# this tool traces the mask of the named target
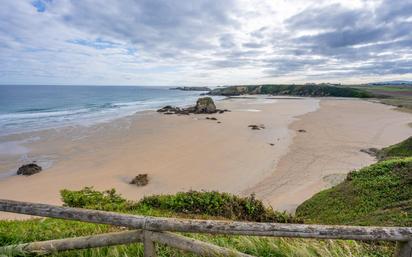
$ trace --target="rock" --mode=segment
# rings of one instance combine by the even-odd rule
[[[191,107],[185,108],[174,107],[169,105],[157,110],[157,112],[167,114],[165,115],[175,114],[184,115],[188,115],[192,113],[197,114],[209,114],[218,113],[220,114],[225,112],[229,112],[230,111],[226,109],[222,110],[216,109],[216,107],[211,97],[203,97],[198,99],[196,105]]]
[[[368,148],[364,149],[360,149],[360,152],[362,152],[370,155],[376,157],[376,156],[379,151],[379,149],[375,148]]]
[[[247,126],[249,127],[253,130],[258,130],[265,129],[265,126],[262,124],[258,125],[251,125]]]
[[[274,146],[276,144],[272,143],[269,143],[269,145]]]
[[[136,176],[130,183],[131,184],[133,184],[137,186],[143,186],[147,185],[149,181],[148,176],[148,174],[140,174]]]
[[[207,120],[215,120],[216,122],[217,118],[213,117],[206,117]]]
[[[157,112],[167,112],[175,108],[169,105],[166,105],[168,106],[164,106],[163,108],[157,110]]]
[[[17,174],[18,175],[22,175],[29,176],[40,172],[41,170],[42,172],[42,168],[38,165],[34,163],[30,163],[30,164],[23,165],[18,169]]]
[[[211,97],[202,97],[197,100],[195,108],[195,113],[215,113],[217,112],[216,107]]]
[[[303,129],[299,129],[298,132],[302,133],[306,133],[307,131]]]

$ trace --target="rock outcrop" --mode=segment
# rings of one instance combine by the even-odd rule
[[[18,175],[22,175],[29,176],[40,172],[41,170],[42,172],[42,168],[38,165],[34,163],[30,163],[30,164],[23,165],[18,169],[17,174]]]
[[[216,113],[217,111],[216,107],[212,98],[210,97],[202,97],[197,100],[195,108],[195,113]]]
[[[375,148],[367,148],[363,149],[359,149],[361,150],[359,151],[370,155],[374,157],[376,157],[379,151],[379,149]]]
[[[197,100],[196,105],[191,107],[185,108],[174,107],[169,105],[157,110],[157,112],[159,112],[168,115],[173,114],[188,115],[193,113],[194,114],[207,114],[222,113],[230,111],[226,109],[223,110],[217,109],[212,98],[210,97],[202,97]]]

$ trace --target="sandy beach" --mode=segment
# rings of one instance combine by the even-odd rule
[[[0,138],[0,198],[44,203],[61,204],[59,189],[80,189],[86,186],[92,186],[100,190],[113,188],[129,199],[136,200],[145,195],[168,193],[191,190],[216,190],[245,195],[253,193],[276,209],[293,212],[297,205],[322,189],[330,186],[343,179],[345,173],[375,162],[374,158],[359,151],[363,148],[375,147],[379,148],[396,143],[412,135],[412,128],[408,126],[412,119],[412,114],[397,111],[389,106],[355,99],[309,98],[287,98],[271,99],[260,97],[223,100],[216,103],[219,108],[232,110],[224,114],[180,116],[159,114],[153,111],[147,111],[106,123],[85,127],[67,127]],[[46,169],[40,173],[29,177],[13,175],[19,166],[29,161],[36,161]],[[142,188],[127,183],[139,173],[148,173],[150,183]],[[249,128],[251,124],[263,124],[266,129],[254,130]],[[0,212],[0,218],[13,218],[24,217]],[[205,118],[216,117],[216,121]]]

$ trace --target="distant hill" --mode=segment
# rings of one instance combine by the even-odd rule
[[[211,91],[211,89],[207,87],[174,87],[176,88],[169,88],[172,90],[191,91]]]
[[[368,83],[368,85],[374,86],[385,85],[397,85],[412,86],[412,81],[396,80],[395,81],[391,81],[379,82]]]
[[[266,85],[262,85],[254,86],[249,85],[243,86],[232,86],[214,89],[208,94],[214,95],[235,96],[249,94],[287,95],[296,96],[301,96],[324,97],[330,96],[335,97],[349,97],[364,98],[373,97],[373,94],[369,93],[364,90],[346,87],[323,85],[275,85],[270,84]]]

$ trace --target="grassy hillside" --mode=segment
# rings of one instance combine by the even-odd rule
[[[351,86],[368,92],[378,97],[382,103],[395,106],[400,110],[410,112],[412,112],[412,86],[391,85],[379,86],[357,85]]]
[[[322,97],[326,96],[341,97],[349,97],[364,98],[373,97],[373,95],[361,89],[357,89],[348,87],[342,87],[322,85],[270,85],[248,86],[231,86],[223,88],[218,88],[211,91],[210,94],[215,95],[221,95],[232,96],[248,94],[259,94],[280,95],[303,96],[307,96]]]
[[[124,199],[113,190],[102,192],[95,191],[91,188],[86,188],[80,191],[62,190],[62,197],[65,205],[86,208],[115,211],[134,214],[157,216],[209,219],[224,219],[231,218],[241,220],[258,220],[288,222],[301,222],[290,215],[276,212],[263,206],[261,202],[251,197],[244,198],[215,192],[190,192],[173,195],[153,196],[145,198],[138,202],[128,201]],[[387,244],[379,245],[351,241],[331,240],[318,240],[279,238],[269,238],[237,236],[202,235],[184,234],[187,236],[237,250],[257,256],[277,257],[284,256],[368,256],[390,256],[393,247]],[[8,245],[17,243],[64,238],[102,233],[122,230],[122,228],[78,222],[45,218],[25,221],[0,221],[0,245]],[[63,252],[51,256],[82,256],[86,257],[115,256],[143,256],[143,248],[141,244],[133,244],[128,246],[107,247],[96,249]],[[195,256],[161,245],[157,245],[158,256]]]
[[[407,157],[412,156],[412,137],[409,137],[409,138],[399,143],[382,149],[377,153],[377,157],[382,160],[397,157]]]
[[[412,136],[401,143],[379,150],[377,156],[381,161],[377,163],[353,172],[349,173],[345,181],[332,188],[320,192],[299,206],[296,212],[297,216],[305,220],[305,222],[332,224],[348,224],[365,225],[412,226]]]
[[[322,191],[300,205],[297,210],[297,215],[309,222],[314,223],[337,224],[378,225],[412,226],[412,157],[407,158],[388,160],[380,162],[350,173],[345,181],[338,185],[330,189]]]

